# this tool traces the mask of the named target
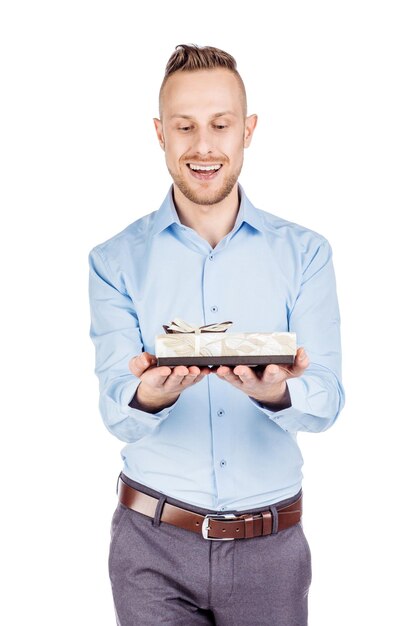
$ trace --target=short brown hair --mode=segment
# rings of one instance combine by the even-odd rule
[[[241,77],[237,69],[236,61],[232,55],[218,48],[207,46],[199,46],[195,44],[180,44],[176,46],[174,51],[169,59],[165,69],[165,74],[159,92],[159,105],[160,117],[162,112],[162,93],[166,82],[171,75],[179,71],[187,71],[189,72],[207,69],[225,68],[231,71],[237,78],[241,92],[244,115],[246,118],[247,112],[247,103],[245,86]]]

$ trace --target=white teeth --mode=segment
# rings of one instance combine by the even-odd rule
[[[203,166],[195,165],[190,163],[189,166],[192,170],[197,170],[205,171],[216,170],[220,169],[221,165]]]

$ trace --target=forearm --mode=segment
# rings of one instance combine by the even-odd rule
[[[123,382],[119,380],[113,382],[100,390],[99,408],[104,423],[109,432],[122,441],[129,443],[135,442],[150,434],[159,424],[167,418],[175,406],[175,402],[169,406],[158,411],[150,412],[140,408],[129,406],[135,396],[138,383],[137,377],[132,376],[129,379]]]
[[[319,432],[326,430],[334,423],[344,404],[344,390],[342,385],[341,368],[340,316],[337,298],[331,248],[325,239],[316,250],[312,247],[303,259],[303,268],[298,295],[288,317],[288,329],[296,333],[299,344],[304,347],[309,359],[309,365],[304,375],[286,380],[291,400],[291,406],[275,413],[271,410],[263,409],[275,423],[285,430],[292,432],[302,431]]]
[[[143,349],[137,315],[132,302],[124,287],[113,274],[97,249],[93,249],[89,256],[90,273],[89,278],[89,292],[91,315],[90,336],[95,346],[96,356],[95,372],[98,376],[100,396],[99,403],[100,412],[106,428],[120,440],[131,443],[148,435],[168,416],[175,402],[171,402],[170,406],[160,409],[155,405],[151,413],[131,404],[138,388],[138,378],[129,372],[128,365],[130,359],[140,353]]]

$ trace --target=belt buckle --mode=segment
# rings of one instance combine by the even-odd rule
[[[234,537],[226,538],[213,538],[208,536],[208,532],[210,528],[209,524],[211,519],[221,520],[222,519],[237,519],[237,515],[231,513],[229,514],[207,514],[204,518],[202,524],[202,535],[204,539],[212,541],[227,541],[234,540]]]

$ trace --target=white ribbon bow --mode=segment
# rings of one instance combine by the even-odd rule
[[[170,325],[164,325],[165,332],[171,331],[173,333],[193,333],[196,335],[195,340],[195,354],[197,357],[200,353],[200,335],[204,332],[224,332],[234,323],[231,321],[227,321],[220,323],[216,323],[200,326],[201,327],[191,325],[179,318],[175,318]]]
[[[179,318],[175,318],[170,326],[164,326],[165,330],[170,330],[173,332],[188,333],[192,333],[199,334],[204,331],[205,332],[223,332],[227,330],[234,322],[229,321],[200,326],[200,327],[191,325]]]

